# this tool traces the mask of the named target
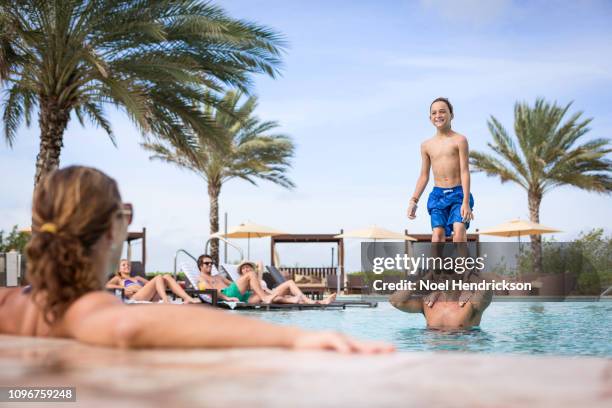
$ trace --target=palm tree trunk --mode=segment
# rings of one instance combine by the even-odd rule
[[[210,229],[210,233],[212,234],[219,231],[219,211],[218,200],[220,193],[221,187],[221,183],[209,182],[208,185],[208,191],[210,207],[209,214]],[[215,264],[219,264],[219,243],[218,239],[213,239],[211,242],[211,252],[210,254]]]
[[[36,186],[45,175],[54,170],[59,166],[61,150],[63,146],[63,135],[69,120],[69,110],[61,107],[56,103],[55,98],[41,97],[40,102],[39,124],[41,133],[39,152],[36,162],[36,168],[34,184]]]
[[[541,235],[530,235],[531,242],[531,246],[533,255],[533,272],[539,275],[542,273],[542,254]],[[540,206],[542,198],[542,194],[538,192],[531,192],[531,190],[528,194],[528,205],[529,207],[530,219],[532,222],[539,223],[539,214]]]

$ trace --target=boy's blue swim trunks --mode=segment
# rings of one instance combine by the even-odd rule
[[[451,236],[454,222],[462,223],[461,211],[461,207],[463,200],[463,190],[461,185],[451,188],[434,187],[428,198],[427,208],[431,218],[431,225],[432,229],[436,227],[444,227],[446,236]],[[469,205],[472,210],[475,202],[470,192]],[[466,222],[466,229],[469,228],[469,222]]]

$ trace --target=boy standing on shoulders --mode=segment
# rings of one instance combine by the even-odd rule
[[[409,202],[407,213],[409,219],[416,218],[417,203],[429,180],[430,167],[433,172],[434,180],[434,187],[428,198],[427,207],[431,219],[432,235],[432,242],[445,242],[447,237],[452,236],[454,243],[466,243],[469,223],[473,218],[472,212],[474,201],[470,192],[469,149],[466,137],[452,130],[453,108],[449,100],[441,97],[434,100],[430,106],[430,120],[436,129],[436,134],[421,144],[422,167],[414,193]],[[395,292],[390,299],[391,304],[400,310],[411,313],[422,313],[426,318],[428,327],[467,328],[478,325],[483,312],[490,302],[491,293],[482,292],[476,293],[469,291],[436,291],[430,292],[405,290]],[[430,271],[423,279],[445,276],[436,271]],[[442,247],[435,245],[432,249],[437,256],[441,256]],[[456,249],[467,253],[467,247],[462,245]],[[466,273],[461,280],[469,280],[471,273]],[[442,294],[442,301],[436,302]]]
[[[430,106],[430,119],[436,130],[436,135],[422,143],[421,148],[422,165],[421,170],[414,193],[409,202],[407,213],[410,220],[416,218],[417,203],[429,180],[430,166],[433,172],[434,180],[434,187],[428,198],[427,208],[431,218],[432,236],[432,242],[445,242],[447,237],[452,235],[454,242],[467,242],[467,235],[466,231],[473,216],[472,212],[474,201],[470,192],[469,153],[467,138],[451,129],[451,121],[453,117],[453,107],[448,99],[440,97],[434,100]]]

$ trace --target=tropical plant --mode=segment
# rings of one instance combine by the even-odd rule
[[[144,143],[143,147],[153,153],[150,159],[156,159],[171,163],[194,172],[203,178],[207,183],[210,206],[209,214],[210,230],[211,234],[219,231],[219,197],[223,183],[234,178],[245,180],[256,185],[256,179],[267,180],[287,188],[295,187],[293,182],[286,176],[294,150],[293,142],[287,136],[269,133],[279,125],[275,122],[260,120],[254,113],[257,106],[257,98],[251,95],[241,104],[242,92],[227,91],[217,106],[206,105],[203,112],[206,116],[211,117],[221,136],[218,143],[212,141],[206,134],[196,133],[156,143]],[[211,255],[214,261],[218,263],[218,240],[213,240],[211,247]],[[186,143],[179,142],[186,139],[190,142]]]
[[[569,185],[585,190],[608,194],[612,191],[612,163],[607,156],[612,150],[609,144],[609,139],[599,138],[578,144],[589,130],[588,126],[592,119],[581,119],[582,112],[576,112],[562,122],[571,105],[560,107],[556,103],[550,104],[539,97],[532,108],[526,103],[516,103],[514,110],[514,128],[516,144],[496,117],[491,116],[488,125],[493,141],[487,145],[494,151],[495,155],[474,151],[470,152],[470,161],[473,171],[485,172],[489,176],[499,177],[502,182],[512,181],[526,190],[530,220],[539,224],[540,216],[540,207],[544,194],[558,186]],[[534,235],[530,237],[534,257],[534,271],[540,273],[542,262],[541,239],[540,235]]]
[[[4,230],[0,230],[0,253],[8,252],[13,250],[18,252],[23,253],[26,245],[29,240],[30,234],[26,232],[18,230],[18,226],[16,224],[5,238],[4,234],[5,234]]]
[[[200,0],[0,0],[0,88],[5,90],[3,112],[4,132],[7,143],[12,146],[22,120],[30,125],[33,110],[37,107],[40,130],[40,147],[36,162],[35,185],[47,173],[59,165],[64,133],[73,113],[82,125],[86,119],[105,130],[114,144],[115,138],[104,110],[105,105],[110,104],[124,111],[143,133],[170,138],[180,136],[184,127],[211,137],[215,137],[214,128],[197,107],[201,102],[213,103],[205,89],[220,90],[224,84],[248,90],[251,73],[265,73],[273,77],[277,74],[284,42],[276,32],[254,23],[231,18],[221,8]]]

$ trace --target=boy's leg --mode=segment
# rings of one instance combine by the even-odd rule
[[[460,193],[454,194],[452,199],[453,203],[449,214],[448,223],[448,227],[452,226],[453,234],[453,242],[467,242],[467,230],[469,227],[469,220],[464,223],[461,214],[461,207],[463,199],[463,192],[458,192]],[[473,197],[470,193],[469,203],[470,209],[473,209],[474,203]]]
[[[432,242],[445,242],[446,238],[445,232],[445,228],[443,227],[434,227],[432,231]]]
[[[462,242],[467,242],[467,233],[465,224],[461,222],[454,222],[453,225],[453,242],[457,243]]]

